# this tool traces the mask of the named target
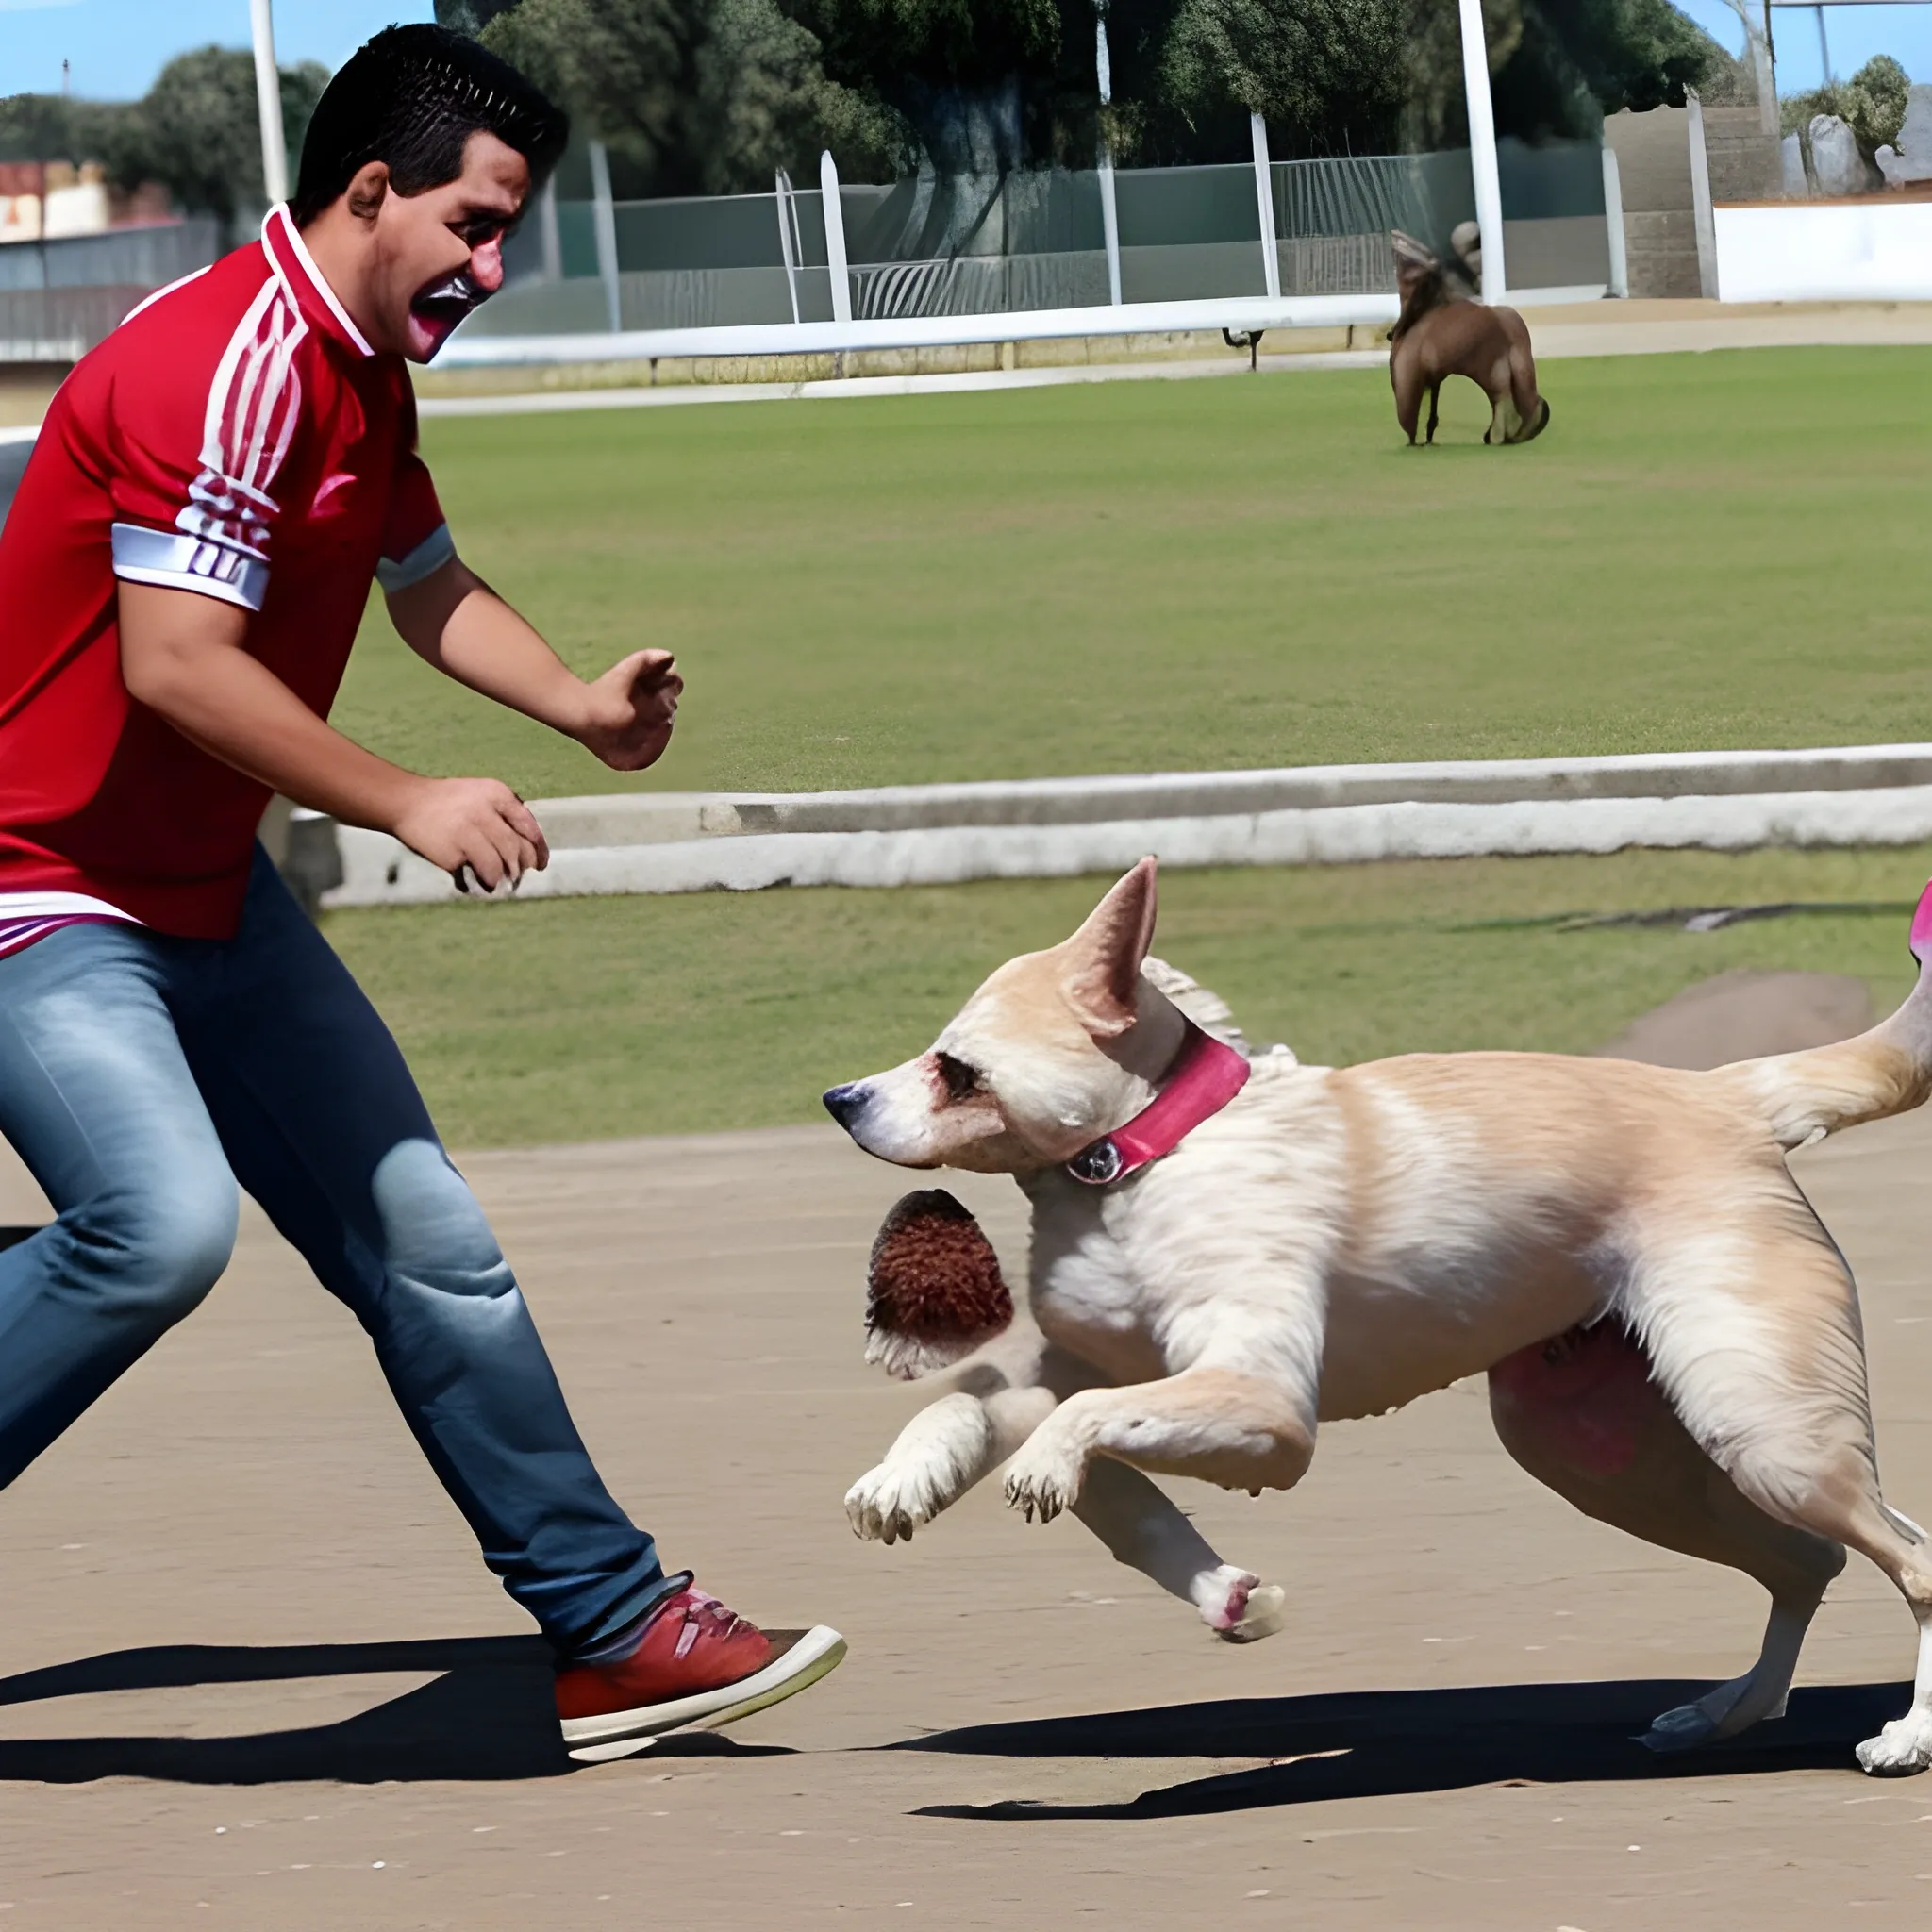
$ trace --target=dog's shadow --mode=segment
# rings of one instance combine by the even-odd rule
[[[338,1722],[300,1728],[216,1737],[134,1736],[0,1739],[0,1780],[69,1783],[128,1775],[193,1784],[250,1785],[278,1782],[496,1781],[565,1775],[578,1770],[563,1750],[551,1691],[552,1654],[540,1638],[505,1637],[271,1647],[170,1645],[115,1652],[0,1679],[0,1707],[102,1693],[376,1674],[438,1673],[434,1680]],[[707,1732],[660,1740],[652,1757],[766,1755]]]
[[[969,1727],[903,1743],[893,1748],[1013,1757],[1266,1758],[1269,1764],[1151,1789],[1120,1803],[1059,1804],[1021,1799],[923,1807],[921,1815],[1004,1820],[1163,1818],[1333,1800],[1428,1792],[1496,1783],[1553,1784],[1854,1768],[1853,1747],[1907,1707],[1912,1688],[1907,1684],[1823,1687],[1794,1690],[1786,1718],[1762,1724],[1736,1741],[1695,1752],[1659,1756],[1635,1741],[1656,1714],[1705,1694],[1710,1683],[1652,1680],[1394,1691],[1211,1703]]]

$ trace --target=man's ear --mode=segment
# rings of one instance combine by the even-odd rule
[[[1153,941],[1157,913],[1157,859],[1146,857],[1112,889],[1063,948],[1068,963],[1064,988],[1070,1005],[1091,1035],[1098,1039],[1117,1037],[1136,1023],[1139,970]]]
[[[390,172],[386,162],[372,159],[356,172],[344,192],[350,214],[361,222],[375,221],[390,190]]]

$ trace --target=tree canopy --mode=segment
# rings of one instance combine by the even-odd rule
[[[146,96],[134,103],[104,103],[32,94],[0,99],[0,158],[103,162],[117,185],[130,189],[151,180],[166,187],[175,204],[188,211],[214,214],[228,241],[242,209],[266,203],[254,64],[250,53],[210,45],[177,56],[162,69]],[[284,133],[292,154],[297,153],[309,118],[328,77],[326,69],[310,62],[279,71]]]

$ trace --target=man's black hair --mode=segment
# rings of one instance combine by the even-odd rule
[[[391,26],[376,34],[335,75],[321,97],[307,130],[291,212],[298,228],[310,223],[345,192],[356,174],[372,160],[387,163],[394,191],[408,197],[444,184],[460,175],[467,139],[477,130],[492,134],[526,158],[535,188],[549,175],[569,143],[569,117],[517,71],[467,37],[439,26],[424,24]]]

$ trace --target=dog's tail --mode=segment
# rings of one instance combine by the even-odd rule
[[[1925,887],[1910,927],[1910,949],[1920,970],[1914,988],[1895,1012],[1869,1032],[1836,1044],[1767,1058],[1739,1062],[1720,1072],[1741,1085],[1748,1099],[1763,1113],[1774,1138],[1788,1151],[1846,1127],[1907,1111],[1923,1104],[1932,1092],[1932,885]]]
[[[1549,419],[1549,405],[1539,393],[1533,356],[1526,330],[1512,331],[1508,363],[1512,401],[1520,425],[1514,441],[1524,443],[1541,433]]]

